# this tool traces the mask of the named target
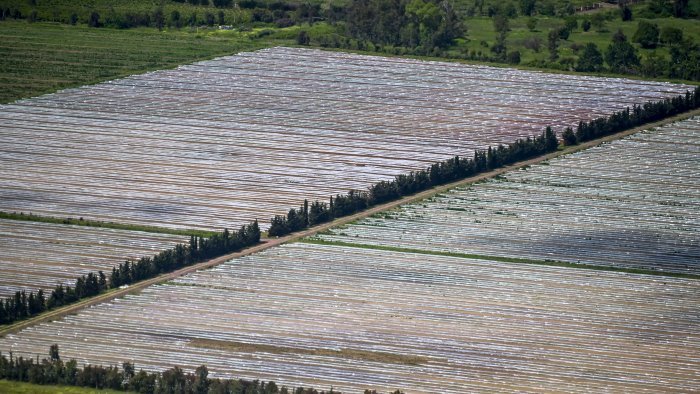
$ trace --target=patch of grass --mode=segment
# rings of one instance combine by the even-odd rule
[[[174,229],[152,226],[116,223],[112,222],[107,222],[92,220],[86,220],[82,218],[61,218],[36,215],[32,214],[0,212],[0,219],[37,222],[59,224],[116,229],[119,230],[138,231],[145,232],[188,236],[193,235],[203,237],[209,237],[217,233],[212,231],[188,229]]]
[[[291,45],[293,41],[260,37],[253,33],[211,30],[195,32],[188,29],[164,31],[160,32],[153,28],[140,28],[124,30],[104,28],[93,28],[53,23],[28,23],[24,21],[2,21],[0,27],[0,103],[5,103],[62,89],[80,86],[154,70],[172,68],[179,65],[226,55],[278,45]]]
[[[434,251],[428,250],[377,245],[361,244],[339,241],[332,241],[317,239],[304,239],[297,242],[313,244],[349,247],[407,253],[453,257],[473,259],[486,260],[509,263],[540,265],[582,269],[604,271],[672,277],[691,279],[700,279],[700,275],[659,271],[648,269],[641,269],[606,266],[550,260],[537,260],[484,255],[441,251]]]
[[[429,360],[424,357],[408,355],[403,355],[384,352],[369,351],[354,349],[320,349],[298,348],[286,347],[262,344],[252,344],[239,342],[204,339],[193,339],[188,345],[200,348],[224,350],[236,352],[251,353],[292,354],[335,357],[349,359],[372,362],[395,364],[418,365],[427,363]]]
[[[116,394],[133,393],[129,392],[110,390],[101,390],[89,388],[69,386],[45,385],[39,385],[22,382],[0,380],[0,392],[7,394]]]

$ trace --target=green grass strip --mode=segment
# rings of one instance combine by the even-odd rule
[[[134,393],[132,392],[118,391],[107,389],[97,389],[84,387],[49,385],[40,385],[23,382],[0,380],[0,392],[8,394],[54,394],[58,393],[65,394],[122,394]]]
[[[434,251],[418,249],[376,245],[352,243],[340,241],[329,241],[316,238],[307,238],[296,242],[311,244],[350,247],[375,250],[380,250],[397,252],[430,255],[495,261],[509,263],[539,265],[571,268],[637,274],[692,279],[700,279],[700,275],[696,274],[668,272],[646,269],[606,266],[550,260],[537,260],[463,253],[440,251]]]
[[[144,232],[177,235],[188,236],[192,235],[204,237],[209,237],[217,233],[212,231],[188,229],[173,229],[154,226],[127,224],[91,220],[87,220],[80,218],[61,218],[20,213],[12,212],[14,213],[0,212],[0,219],[37,222],[92,227]]]

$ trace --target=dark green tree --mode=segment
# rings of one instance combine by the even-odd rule
[[[536,4],[536,0],[519,0],[520,9],[523,16],[532,16],[535,11]]]
[[[621,3],[621,8],[620,13],[622,22],[623,21],[631,21],[632,19],[632,11],[630,7],[626,4],[622,5]]]
[[[689,1],[687,0],[674,0],[673,9],[673,13],[675,17],[680,18],[684,18],[688,16],[688,11]]]
[[[683,39],[683,31],[678,28],[670,26],[666,26],[661,29],[659,37],[659,41],[664,44],[671,45],[678,44],[682,43]]]
[[[634,73],[640,62],[636,49],[628,42],[626,37],[622,31],[620,29],[613,37],[612,42],[608,47],[605,54],[605,60],[611,71],[619,73]]]
[[[548,59],[552,62],[556,61],[559,57],[558,46],[559,48],[559,33],[557,29],[551,29],[548,34],[548,49],[550,54]]]
[[[100,15],[96,11],[92,11],[94,12],[91,12],[88,21],[88,26],[96,28],[101,26],[100,19]]]
[[[597,72],[602,70],[603,62],[603,58],[602,54],[598,48],[594,43],[587,43],[584,47],[583,51],[579,57],[576,66],[576,71],[587,72]]]
[[[643,20],[638,23],[638,27],[636,31],[633,36],[633,42],[638,43],[644,48],[649,49],[656,47],[659,39],[659,30],[658,25]]]
[[[50,346],[49,357],[50,355],[50,360],[54,362],[60,360],[59,349],[58,345],[56,344],[54,344]]]

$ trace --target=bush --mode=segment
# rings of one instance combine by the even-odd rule
[[[89,27],[95,27],[95,28],[100,26],[100,16],[98,12],[92,11],[89,17],[88,24]]]
[[[519,51],[512,51],[507,54],[507,61],[509,64],[513,64],[515,65],[519,64],[521,60],[521,56]]]
[[[300,30],[296,38],[296,41],[298,45],[309,45],[310,41],[310,38],[306,30]]]
[[[633,37],[633,42],[639,43],[643,48],[649,49],[656,48],[659,37],[659,29],[657,25],[646,21],[641,21],[638,23],[638,27]]]
[[[631,21],[632,19],[632,11],[628,5],[624,5],[621,9],[621,17],[622,21]]]
[[[529,31],[535,31],[537,24],[538,19],[534,17],[530,17],[527,21],[526,24]]]
[[[666,26],[661,29],[659,39],[660,42],[666,44],[677,44],[683,42],[683,30],[670,26]]]
[[[587,19],[582,22],[582,28],[584,32],[588,32],[590,30],[591,26],[591,22]]]
[[[523,46],[527,49],[529,49],[537,53],[539,52],[542,44],[542,40],[538,37],[529,37],[523,41]]]

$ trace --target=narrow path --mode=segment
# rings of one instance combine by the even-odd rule
[[[211,268],[232,259],[252,254],[289,242],[295,241],[315,234],[333,227],[350,223],[377,213],[395,208],[401,205],[415,202],[449,190],[453,188],[484,180],[523,167],[539,163],[560,156],[577,152],[607,142],[623,138],[640,131],[700,115],[700,109],[648,124],[616,134],[567,148],[542,156],[514,164],[458,181],[430,189],[401,199],[376,206],[367,210],[279,238],[265,239],[259,244],[241,251],[229,254],[184,268],[147,280],[133,284],[127,288],[111,290],[103,294],[63,307],[53,310],[32,318],[18,322],[0,329],[0,338],[26,328],[44,322],[56,320],[66,315],[76,313],[84,308],[137,292],[149,286],[169,281],[178,277],[200,270]]]

